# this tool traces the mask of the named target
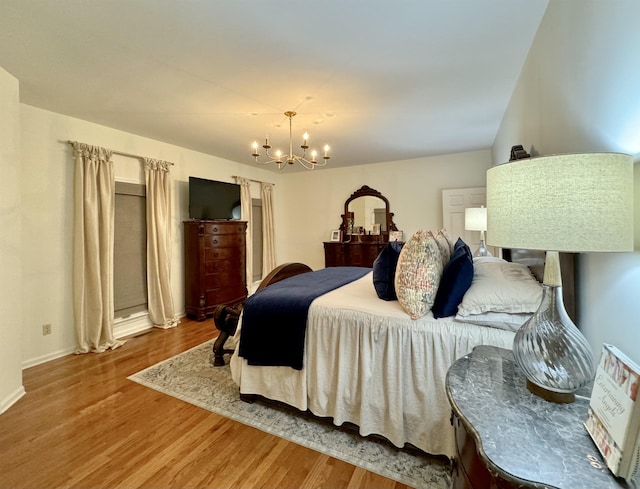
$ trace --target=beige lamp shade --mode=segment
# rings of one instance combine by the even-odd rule
[[[616,153],[554,155],[520,160],[493,167],[487,171],[487,226],[490,244],[498,247],[567,252],[616,252],[633,250],[633,161],[632,156]]]
[[[629,155],[608,153],[558,155],[519,160],[494,167],[487,171],[488,230],[491,244],[502,247],[541,250],[546,251],[542,301],[536,313],[517,331],[513,344],[514,359],[526,376],[529,390],[545,399],[557,402],[573,402],[576,390],[585,385],[595,374],[595,360],[589,343],[567,315],[562,302],[562,285],[559,258],[559,252],[631,251],[633,247],[633,160]]]
[[[483,207],[477,208],[465,208],[465,229],[472,231],[487,231],[487,209]]]

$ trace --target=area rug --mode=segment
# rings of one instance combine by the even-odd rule
[[[278,403],[257,402],[250,405],[240,400],[237,385],[232,381],[229,366],[212,367],[212,340],[130,376],[130,380],[193,404],[218,414],[360,467],[418,489],[449,489],[451,485],[450,467],[442,459],[428,456],[416,449],[398,449],[384,439],[373,437],[362,437],[354,429],[341,429],[326,419],[322,419]]]

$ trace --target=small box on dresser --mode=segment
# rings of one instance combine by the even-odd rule
[[[185,314],[200,321],[212,314],[216,305],[233,305],[244,301],[247,297],[246,276],[246,222],[233,220],[193,220],[184,222],[185,303]]]

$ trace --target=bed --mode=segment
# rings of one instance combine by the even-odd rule
[[[262,396],[332,420],[338,426],[348,422],[357,425],[361,435],[381,435],[400,448],[408,443],[427,453],[452,458],[455,453],[454,432],[450,422],[451,411],[445,391],[446,372],[451,365],[479,344],[510,348],[517,329],[531,314],[523,311],[469,314],[472,310],[467,307],[466,316],[460,314],[436,319],[431,311],[413,320],[398,300],[381,300],[374,285],[374,272],[369,270],[364,276],[320,296],[311,303],[308,311],[302,368],[298,370],[287,366],[268,366],[252,365],[235,350],[230,361],[233,380],[239,385],[241,396]],[[464,295],[472,303],[472,298],[491,296],[495,288],[476,280],[481,266],[475,260],[473,284]],[[238,346],[242,338],[242,317],[234,337]],[[502,301],[506,289],[503,283],[496,300]],[[308,266],[294,264],[300,271],[309,272]],[[507,261],[493,258],[484,261],[501,264]],[[532,304],[540,300],[534,297],[529,300]],[[269,285],[272,277],[260,286]],[[532,276],[535,287],[541,288]],[[522,292],[530,295],[531,288]]]

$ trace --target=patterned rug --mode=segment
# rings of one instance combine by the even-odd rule
[[[129,379],[218,414],[336,458],[416,488],[447,489],[451,487],[450,468],[439,458],[431,457],[415,449],[398,449],[384,439],[360,436],[355,430],[337,427],[326,419],[321,419],[282,404],[258,402],[251,404],[240,401],[238,388],[231,378],[229,366],[212,367],[212,340],[133,375]]]

